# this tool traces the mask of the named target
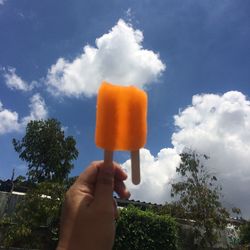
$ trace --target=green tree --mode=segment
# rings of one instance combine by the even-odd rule
[[[185,213],[186,214],[184,209],[182,205],[181,207],[180,204],[178,201],[175,201],[170,203],[166,203],[162,206],[158,207],[155,207],[151,210],[155,213],[159,215],[166,215],[166,214],[171,216],[175,218],[184,218],[186,217]]]
[[[16,177],[15,182],[18,183],[22,183],[26,181],[26,180],[25,176],[20,175]]]
[[[185,211],[184,218],[194,220],[194,234],[200,249],[205,249],[206,247],[210,247],[216,242],[219,231],[225,228],[229,214],[225,208],[224,209],[220,201],[222,188],[217,183],[217,178],[207,170],[207,166],[203,163],[209,158],[205,155],[201,155],[193,151],[188,152],[181,153],[181,162],[179,166],[176,170],[181,177],[181,180],[173,184],[172,185],[172,196],[176,196],[180,199],[177,202],[182,211]]]
[[[7,247],[21,247],[27,249],[47,249],[45,250],[55,249],[57,244],[58,239],[59,223],[60,213],[65,193],[67,189],[67,182],[59,183],[48,182],[39,183],[27,192],[23,197],[22,201],[17,204],[14,214],[10,216],[6,216],[1,220],[0,224],[2,228],[3,236],[3,244]]]
[[[46,120],[41,120],[31,121],[27,124],[25,136],[20,140],[13,139],[13,144],[15,149],[19,154],[19,158],[27,162],[28,162],[28,170],[27,174],[29,180],[36,183],[44,181],[61,181],[68,177],[68,175],[73,167],[72,160],[76,159],[78,155],[78,151],[76,148],[76,142],[72,136],[65,137],[64,132],[61,127],[60,122],[55,119],[50,119]]]
[[[28,123],[25,136],[19,141],[13,138],[13,144],[21,159],[28,162],[28,170],[27,172],[28,180],[22,176],[18,176],[14,182],[17,188],[24,188],[27,192],[22,201],[17,204],[14,214],[7,215],[2,219],[0,223],[3,228],[4,236],[4,246],[22,247],[30,249],[34,248],[39,249],[55,249],[58,238],[59,221],[61,208],[64,199],[64,195],[66,191],[77,177],[67,177],[73,166],[72,160],[77,158],[78,154],[75,141],[73,137],[65,137],[60,124],[56,119],[47,119],[49,120],[32,121]]]

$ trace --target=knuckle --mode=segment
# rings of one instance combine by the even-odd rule
[[[93,161],[89,164],[92,166],[97,164],[97,161]]]
[[[109,185],[113,184],[114,179],[113,175],[112,175],[108,173],[101,173],[103,174],[99,175],[98,182],[105,185]]]
[[[66,192],[65,197],[66,201],[67,200],[71,199],[72,195],[72,188],[71,188]]]

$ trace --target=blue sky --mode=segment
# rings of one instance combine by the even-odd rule
[[[141,152],[142,162],[142,184],[135,188],[128,181],[128,185],[132,190],[133,197],[149,201],[162,202],[168,198],[164,187],[174,176],[175,168],[179,161],[177,153],[184,146],[191,147],[201,151],[207,151],[213,160],[213,171],[221,175],[227,197],[228,204],[240,203],[246,212],[250,208],[250,204],[236,196],[249,188],[250,170],[245,165],[249,159],[250,151],[247,140],[250,121],[250,107],[249,103],[250,89],[250,4],[248,0],[206,1],[191,0],[125,1],[118,0],[108,1],[49,1],[1,0],[0,5],[0,68],[0,178],[9,178],[14,167],[17,175],[25,173],[25,163],[19,160],[11,143],[12,138],[21,138],[24,134],[24,127],[28,120],[50,117],[57,118],[66,129],[66,134],[75,136],[80,154],[71,175],[79,174],[89,162],[102,158],[102,151],[96,147],[94,141],[96,92],[98,80],[104,77],[125,84],[134,84],[147,90],[149,100],[148,113],[148,137],[145,149]],[[129,155],[125,152],[117,152],[115,159],[129,169]],[[234,190],[229,189],[235,176],[241,178],[244,188],[238,187]],[[90,66],[91,56],[95,54],[94,67]],[[160,196],[155,198],[155,189],[159,192]],[[90,55],[86,55],[87,44]],[[95,43],[98,37],[101,44]],[[78,79],[71,75],[77,74]],[[161,181],[159,175],[164,177]]]

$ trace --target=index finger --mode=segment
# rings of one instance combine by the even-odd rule
[[[81,185],[95,185],[97,178],[98,170],[103,167],[104,161],[94,161],[81,173],[77,179],[74,184]],[[122,181],[127,179],[127,175],[118,163],[114,162],[113,163],[114,175],[114,179]]]

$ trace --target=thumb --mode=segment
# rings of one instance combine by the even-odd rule
[[[95,190],[94,202],[98,205],[105,207],[109,206],[113,207],[113,200],[114,180],[114,167],[113,163],[109,165],[102,164],[99,169],[97,177],[96,185]]]

